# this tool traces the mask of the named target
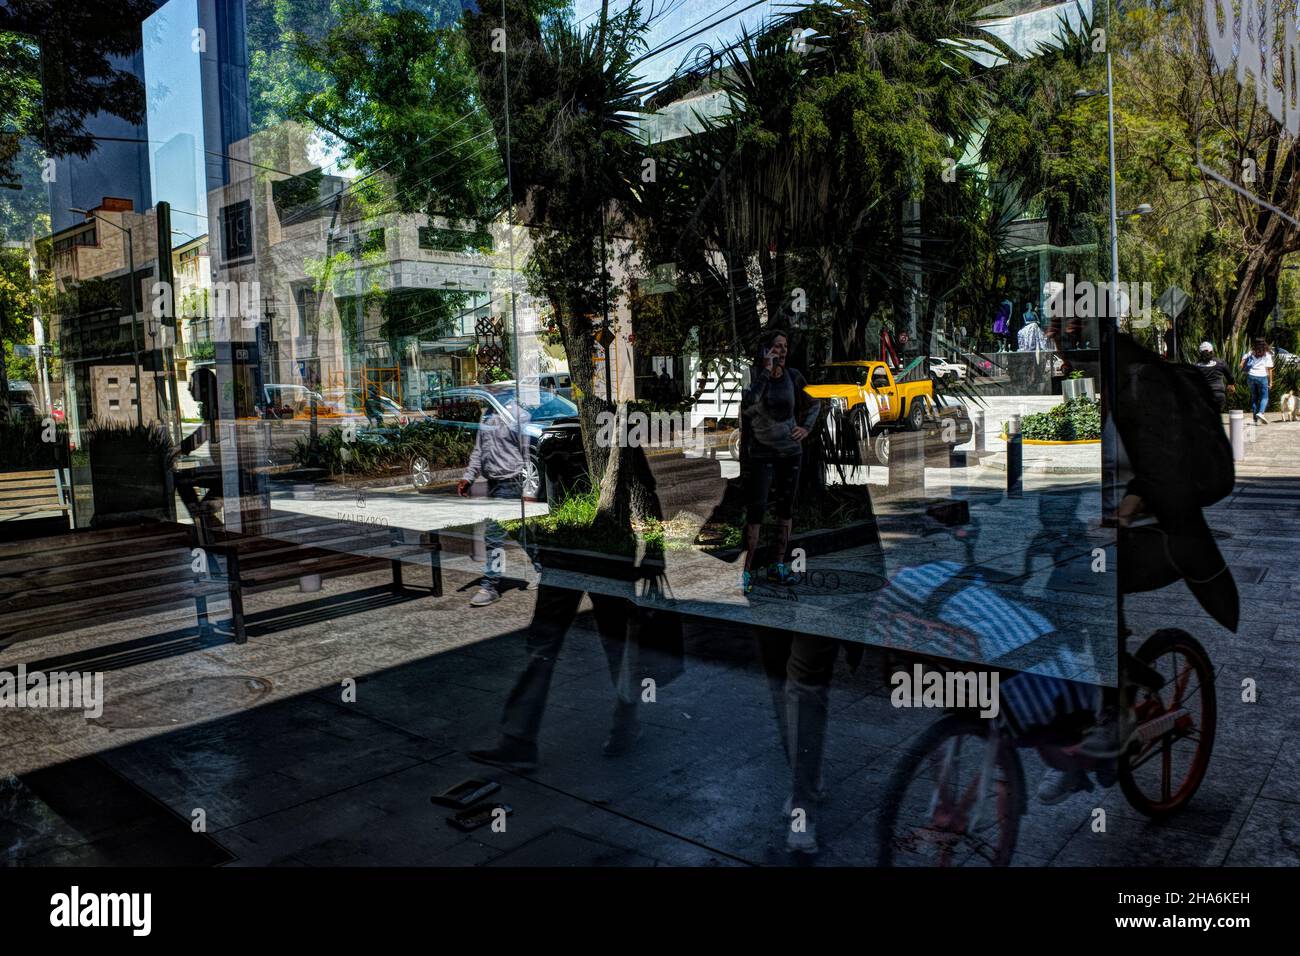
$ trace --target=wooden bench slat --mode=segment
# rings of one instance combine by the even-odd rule
[[[282,581],[292,581],[307,575],[320,574],[351,568],[361,569],[373,567],[378,570],[385,563],[376,559],[354,555],[336,555],[336,556],[305,560],[301,562],[287,562],[245,572],[241,567],[240,582],[252,585],[259,585]]]
[[[281,557],[301,552],[309,554],[330,553],[354,553],[388,543],[371,536],[357,536],[346,538],[332,538],[318,543],[296,544],[289,544],[269,539],[259,539],[238,545],[241,562],[249,565],[262,564]]]
[[[23,499],[13,499],[0,501],[0,511],[13,512],[29,510],[46,506],[60,507],[61,503],[57,496],[50,496],[46,495]]]
[[[115,612],[146,609],[160,610],[187,604],[197,598],[224,594],[228,591],[226,583],[214,581],[184,585],[171,584],[155,588],[108,595],[94,595],[77,602],[69,602],[49,608],[31,610],[0,616],[0,634],[18,640],[58,631],[67,625],[78,622],[95,623],[99,614],[109,615]]]
[[[143,574],[162,569],[189,568],[194,558],[189,548],[178,548],[173,545],[150,552],[111,557],[74,564],[66,562],[43,566],[11,569],[0,575],[0,595],[27,588],[79,581],[85,583],[132,572]],[[210,557],[209,570],[214,566]]]
[[[55,479],[55,471],[52,469],[41,471],[5,472],[0,472],[0,486],[11,482],[34,481],[47,481],[52,483]]]
[[[41,600],[49,604],[56,603],[89,587],[105,590],[132,590],[172,581],[188,581],[199,577],[191,568],[189,551],[176,553],[174,560],[150,562],[127,562],[91,567],[69,567],[32,572],[21,575],[7,575],[0,579],[0,613]]]
[[[58,489],[53,481],[37,483],[13,483],[0,486],[0,501],[35,494],[52,494],[57,495]]]
[[[67,565],[89,564],[110,559],[192,546],[192,531],[178,525],[175,530],[165,533],[154,533],[134,538],[116,537],[105,539],[99,537],[100,532],[76,532],[51,538],[37,539],[0,546],[0,575],[31,569]]]

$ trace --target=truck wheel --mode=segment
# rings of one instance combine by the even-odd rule
[[[410,471],[412,487],[417,491],[423,491],[432,485],[432,468],[429,459],[422,455],[416,454],[410,461]]]
[[[886,466],[889,464],[890,452],[890,431],[881,431],[875,437],[872,445],[874,456],[879,464]]]
[[[871,442],[871,428],[869,418],[864,408],[859,407],[851,413],[848,421],[850,429],[850,435],[862,463],[867,463],[870,452]]]
[[[926,408],[926,401],[924,397],[919,396],[910,403],[906,420],[906,427],[912,431],[919,431],[923,425]]]

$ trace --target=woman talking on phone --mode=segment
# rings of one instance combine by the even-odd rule
[[[766,332],[760,341],[756,362],[751,370],[751,382],[742,395],[741,411],[745,428],[746,544],[742,589],[745,594],[751,593],[753,586],[753,564],[762,522],[771,497],[779,524],[779,547],[776,564],[768,568],[768,578],[776,583],[790,584],[794,577],[785,564],[791,528],[794,497],[798,486],[804,441],[818,420],[820,402],[805,393],[806,380],[798,371],[785,365],[790,342],[785,332],[774,329]],[[808,403],[806,412],[796,422],[796,407],[801,397]]]

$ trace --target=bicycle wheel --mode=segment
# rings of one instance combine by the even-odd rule
[[[1170,815],[1187,804],[1200,786],[1207,769],[1213,747],[1217,717],[1214,672],[1207,653],[1195,638],[1181,630],[1169,629],[1156,632],[1138,649],[1136,657],[1159,673],[1166,683],[1160,690],[1139,686],[1135,702],[1138,725],[1137,748],[1119,758],[1119,781],[1124,795],[1138,811],[1155,818]]]
[[[1024,809],[1024,780],[1015,746],[1002,735],[990,739],[988,722],[954,713],[940,720],[924,733],[915,752],[907,754],[892,776],[878,826],[878,864],[882,866],[959,866],[978,856],[993,866],[1009,865],[1017,841],[1019,822]]]

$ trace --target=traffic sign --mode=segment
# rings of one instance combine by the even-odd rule
[[[1185,309],[1189,301],[1189,295],[1176,285],[1172,285],[1156,300],[1156,305],[1164,313],[1172,319],[1176,319]]]

